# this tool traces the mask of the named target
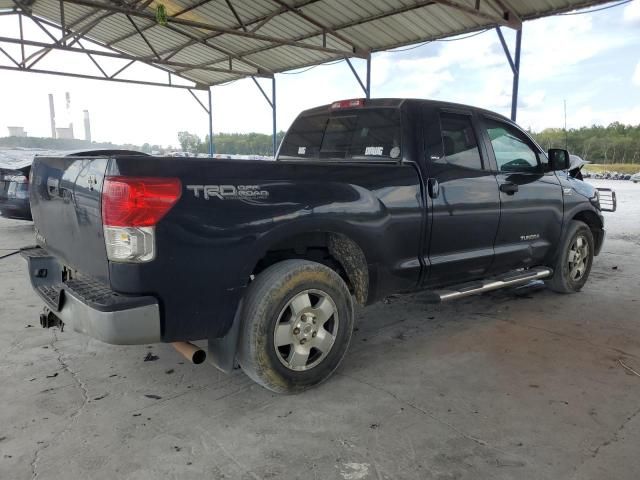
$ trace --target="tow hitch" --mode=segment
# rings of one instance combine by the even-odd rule
[[[45,307],[40,315],[40,323],[43,328],[59,327],[62,332],[64,329],[64,322],[52,312],[49,308]]]

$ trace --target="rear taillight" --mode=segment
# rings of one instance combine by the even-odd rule
[[[169,211],[181,197],[181,181],[176,178],[142,177],[130,177],[112,176],[105,178],[102,194],[102,217],[107,255],[110,261],[127,262],[146,262],[155,259],[155,226]]]
[[[337,109],[350,108],[359,107],[363,107],[365,103],[365,99],[361,98],[356,99],[352,99],[336,101],[331,104],[330,109],[334,110]]]

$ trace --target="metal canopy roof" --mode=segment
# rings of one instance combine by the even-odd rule
[[[369,58],[371,53],[405,45],[442,38],[498,26],[520,29],[522,21],[606,2],[601,0],[373,0],[363,1],[331,0],[0,0],[0,7],[28,17],[42,27],[58,27],[65,34],[49,43],[6,37],[0,32],[0,41],[40,49],[35,53],[14,62],[17,66],[9,69],[36,71],[32,66],[53,49],[87,54],[101,71],[93,56],[101,55],[124,59],[130,62],[123,70],[137,61],[156,67],[196,84],[196,88],[204,88],[250,76],[271,78],[275,73],[349,57]],[[90,50],[81,44],[85,38],[101,46],[101,50]],[[113,76],[103,72],[105,78],[119,80],[120,71]]]

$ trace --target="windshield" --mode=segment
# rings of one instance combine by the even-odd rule
[[[279,159],[305,159],[316,160],[320,159],[373,160],[398,160],[401,155],[400,128],[400,110],[391,108],[352,110],[341,112],[331,112],[299,117],[293,124],[284,140],[280,150]]]

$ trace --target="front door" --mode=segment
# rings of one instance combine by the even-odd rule
[[[494,255],[493,246],[499,220],[499,195],[495,177],[488,164],[484,150],[480,148],[472,112],[464,110],[435,110],[427,109],[424,113],[425,143],[427,179],[427,189],[432,205],[431,226],[427,229],[428,259],[429,271],[424,284],[431,286],[462,282],[483,276],[490,266]]]
[[[482,134],[491,146],[489,154],[497,170],[496,177],[499,185],[501,210],[500,222],[495,243],[495,258],[490,270],[493,273],[501,273],[518,267],[540,265],[544,263],[548,256],[554,254],[550,250],[552,246],[557,244],[561,234],[563,215],[563,198],[561,185],[554,172],[546,172],[546,157],[536,144],[523,132],[514,125],[498,118],[484,116]]]

